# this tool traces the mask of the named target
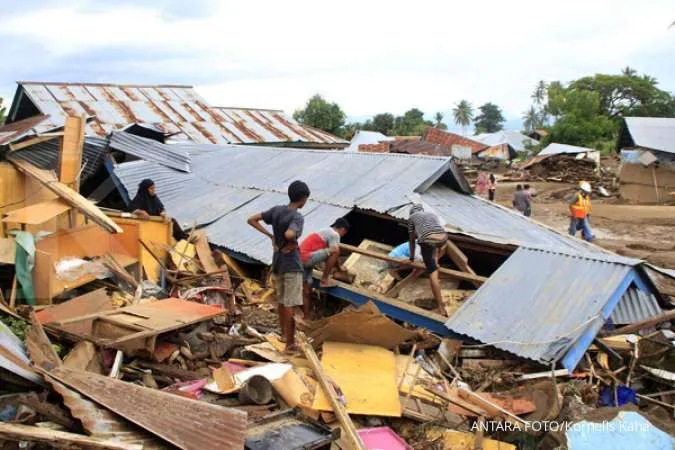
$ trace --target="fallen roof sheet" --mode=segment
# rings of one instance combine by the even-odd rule
[[[642,284],[634,268],[641,261],[608,254],[600,256],[573,256],[563,253],[520,247],[509,258],[445,324],[450,330],[516,355],[548,365],[561,359],[565,368],[572,371],[597,332],[604,324],[632,282]]]
[[[559,154],[573,154],[593,152],[598,152],[595,149],[577,146],[565,144],[555,143],[551,143],[542,150],[537,156],[547,156]]]
[[[435,184],[419,195],[421,201],[442,218],[448,231],[470,236],[480,240],[496,243],[518,246],[529,246],[585,253],[608,253],[601,248],[553,230],[512,210],[475,196],[462,195],[446,186]],[[407,207],[392,213],[403,219],[407,219]]]
[[[651,318],[655,317],[664,313],[656,297],[652,294],[631,286],[622,297],[617,306],[611,314],[611,319],[614,324],[630,324],[647,320]]]
[[[517,152],[521,152],[527,150],[527,145],[534,146],[538,144],[538,141],[516,131],[506,131],[502,130],[494,133],[485,133],[474,136],[474,139],[488,146],[496,146],[502,144],[507,144]]]
[[[12,123],[4,125],[0,127],[0,146],[9,144],[16,141],[33,132],[37,126],[49,117],[41,114],[36,116],[32,117]]]
[[[388,136],[382,133],[374,131],[360,130],[355,133],[350,142],[348,149],[348,151],[354,152],[359,151],[359,145],[367,145],[378,144],[382,142],[393,141],[396,139]]]
[[[58,171],[59,165],[60,139],[56,138],[50,140],[34,144],[29,147],[19,150],[11,152],[11,157],[17,159],[28,162],[40,169]],[[103,165],[106,153],[106,140],[102,138],[91,137],[87,137],[84,142],[81,166],[81,182],[85,182],[97,173],[97,172]]]
[[[189,154],[184,145],[177,144],[168,146],[152,140],[146,140],[142,146],[136,145],[137,141],[134,135],[124,132],[113,132],[109,141],[109,146],[114,149],[137,157],[147,161],[152,161],[183,172],[190,172],[190,167],[191,159]]]
[[[37,383],[42,383],[42,379],[34,372],[26,352],[24,345],[18,337],[13,334],[11,330],[4,322],[0,321],[0,368],[4,369],[27,380]]]
[[[623,145],[626,147],[632,146],[671,153],[675,153],[675,118],[641,117],[626,117],[623,132],[623,136],[627,132],[633,145]]]
[[[251,144],[262,143],[293,143],[320,144],[324,146],[332,146],[342,148],[347,145],[348,141],[321,130],[301,124],[291,117],[280,110],[246,108],[212,107],[224,117],[226,123],[233,126],[232,132],[236,131],[241,143]]]
[[[59,367],[49,371],[49,376],[74,389],[132,422],[180,448],[188,450],[202,450],[208,448],[231,449],[243,449],[247,421],[245,413],[238,410],[214,405],[143,387],[101,375]]]

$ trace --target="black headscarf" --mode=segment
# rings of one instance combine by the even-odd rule
[[[136,210],[142,210],[153,216],[159,216],[164,209],[164,206],[157,195],[153,196],[149,195],[149,188],[155,184],[151,179],[144,179],[139,185],[136,195],[129,205],[132,212]]]

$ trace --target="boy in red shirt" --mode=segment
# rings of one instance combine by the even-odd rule
[[[340,265],[339,258],[340,252],[339,247],[340,239],[348,232],[350,225],[346,218],[338,218],[330,227],[310,234],[302,241],[299,248],[301,261],[304,269],[303,308],[304,315],[306,319],[310,319],[311,309],[311,297],[312,275],[314,269],[320,262],[326,262],[320,282],[320,287],[328,288],[336,286],[335,280],[330,279],[330,275],[333,268],[341,272],[345,272],[344,268]]]

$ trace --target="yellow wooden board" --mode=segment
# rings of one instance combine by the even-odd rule
[[[321,360],[321,364],[325,372],[343,393],[346,400],[346,409],[348,413],[380,416],[401,417],[401,407],[396,382],[396,360],[393,352],[380,347],[336,342],[325,342],[323,346],[323,354]],[[321,411],[332,411],[332,408],[322,389],[317,389],[312,408]]]
[[[171,254],[171,258],[174,264],[179,270],[184,271],[196,272],[197,268],[193,261],[196,255],[196,247],[192,244],[185,240],[181,240],[175,245]]]
[[[445,449],[460,450],[475,450],[475,435],[470,433],[449,430],[444,433],[444,438],[443,440]],[[492,439],[484,438],[482,442],[482,450],[517,450],[517,446]]]
[[[48,221],[71,209],[70,206],[60,199],[54,199],[38,203],[19,209],[14,210],[8,213],[2,220],[3,222],[27,224],[30,225],[37,225]]]

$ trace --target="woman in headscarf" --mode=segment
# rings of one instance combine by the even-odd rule
[[[166,212],[163,204],[156,193],[156,188],[154,182],[150,179],[145,179],[139,184],[136,195],[130,203],[130,208],[133,214],[145,217],[156,216],[166,216]]]
[[[133,214],[144,218],[148,218],[152,216],[160,216],[166,219],[167,215],[163,204],[157,195],[154,181],[150,179],[145,179],[139,184],[136,195],[130,203],[130,209]],[[173,228],[172,233],[175,240],[179,241],[186,237],[176,220],[172,218]]]

